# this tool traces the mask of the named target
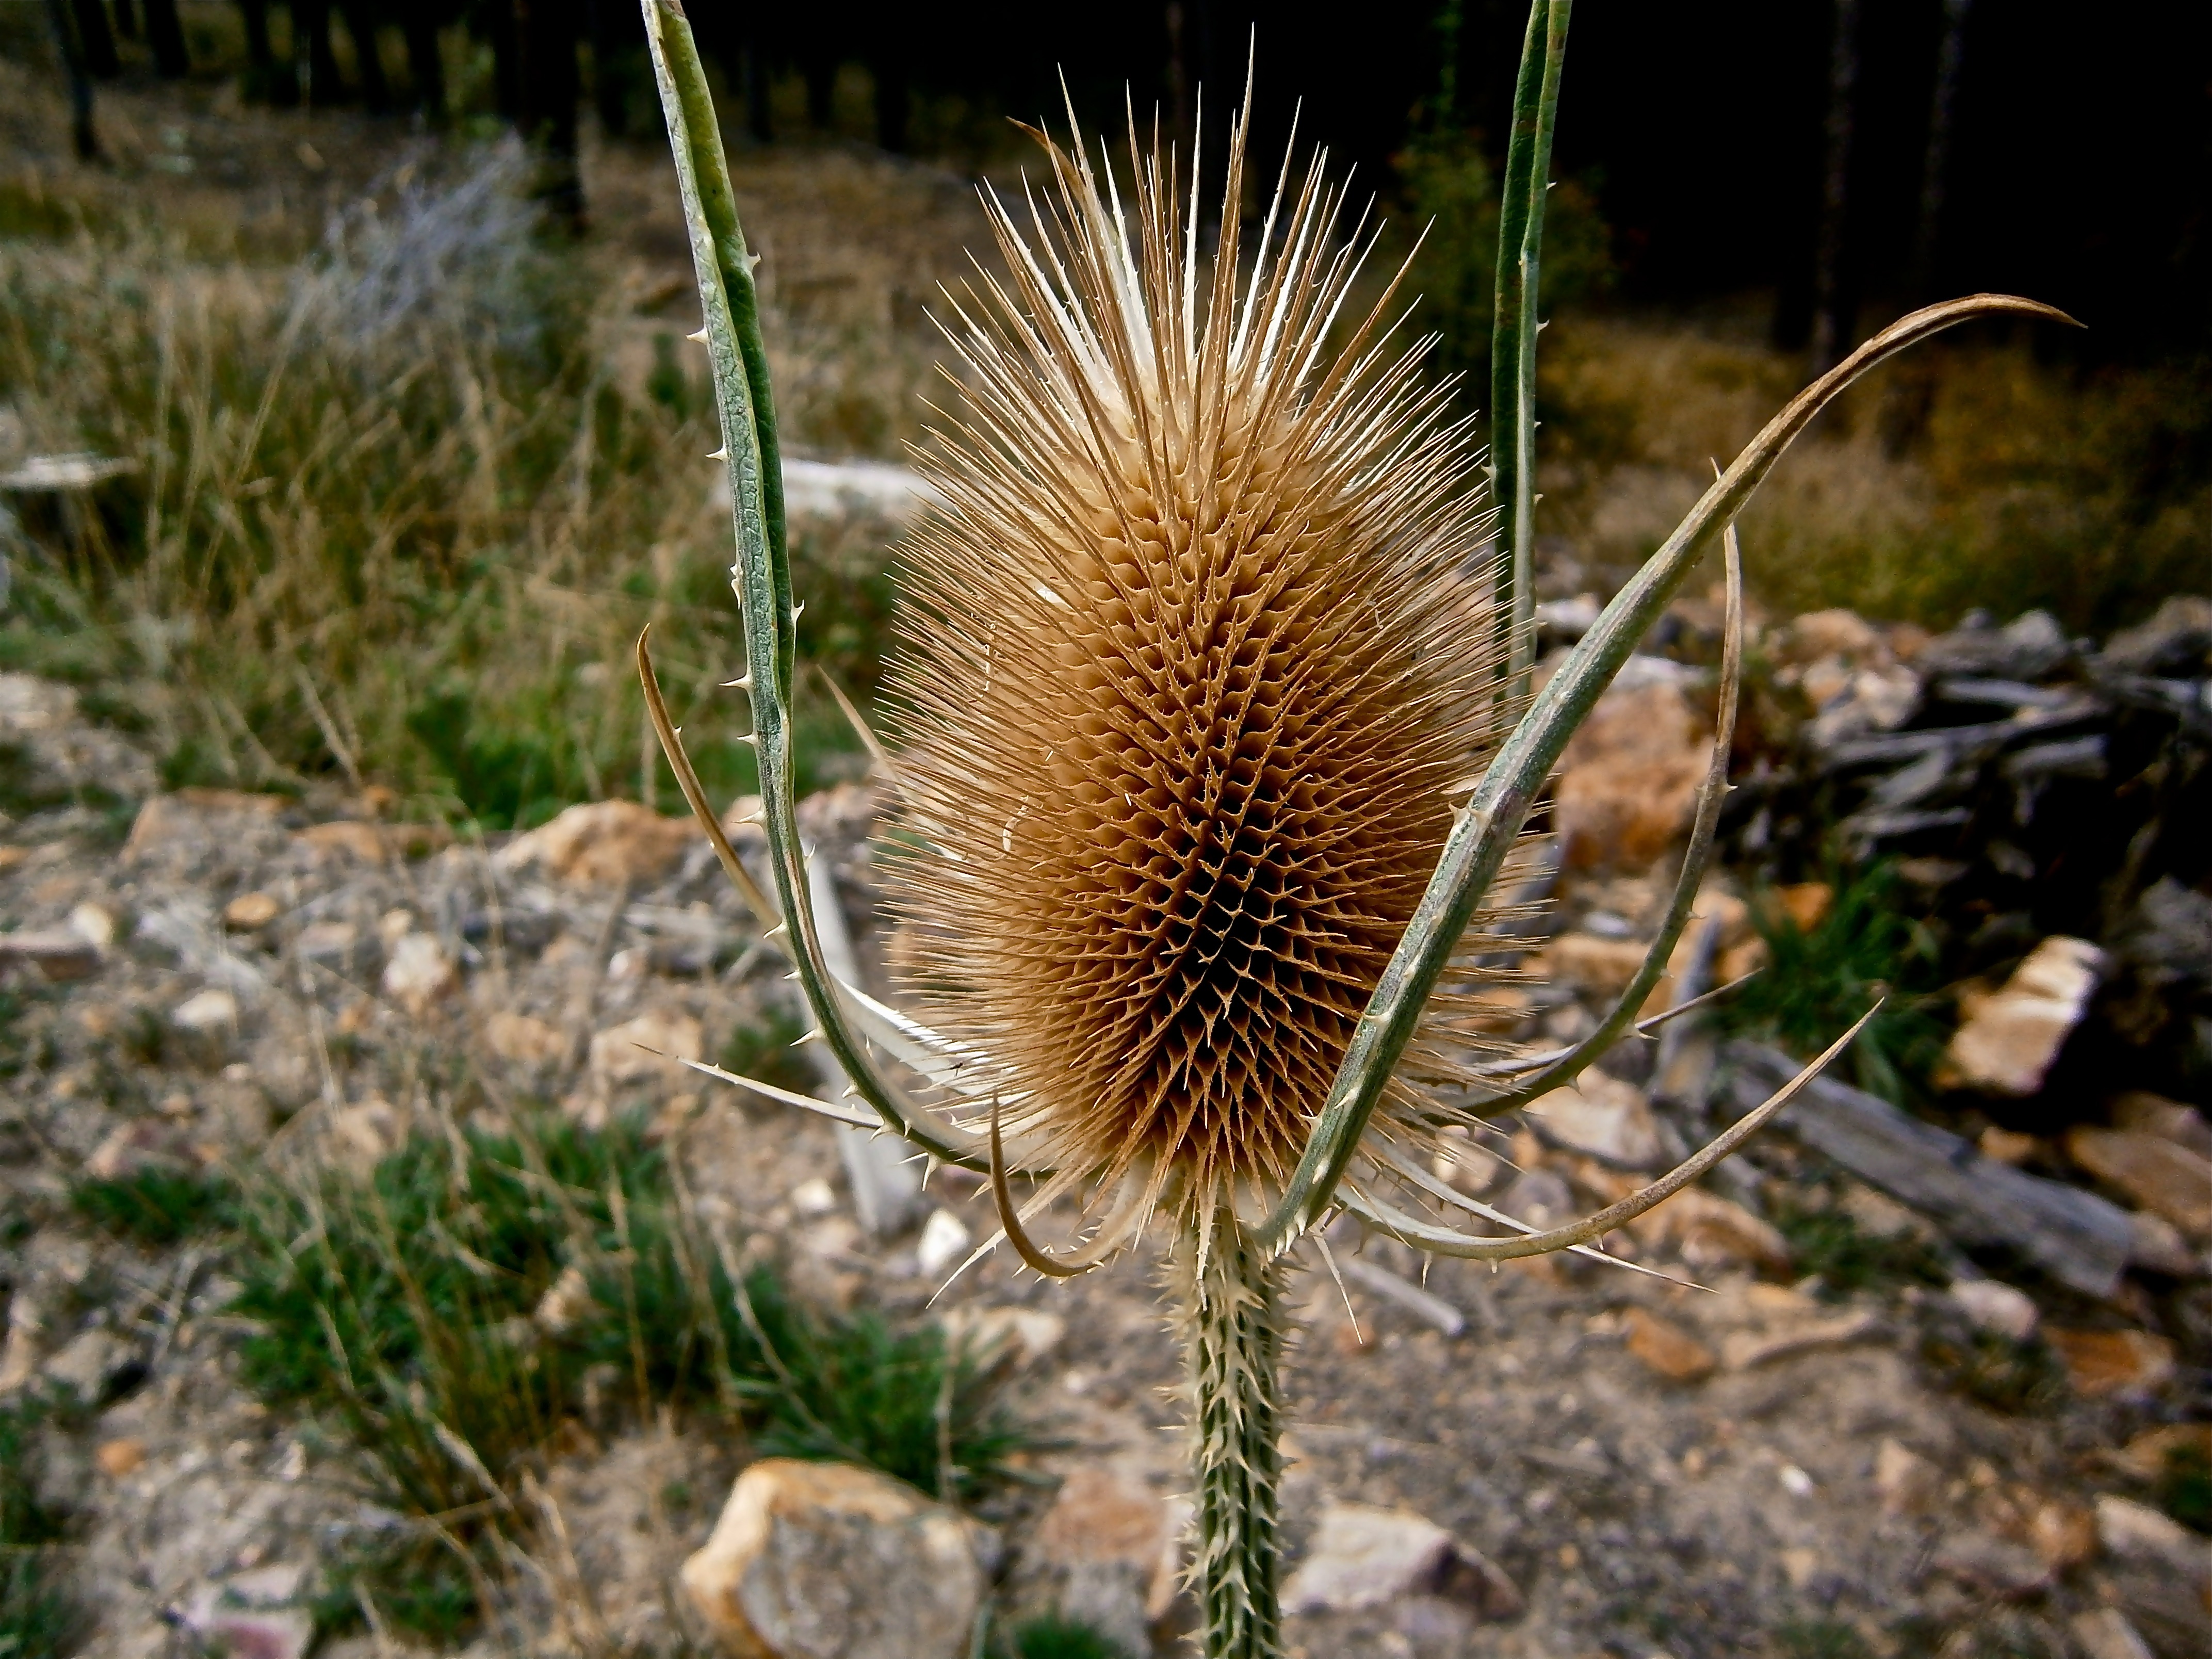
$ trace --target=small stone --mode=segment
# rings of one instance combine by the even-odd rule
[[[351,922],[331,921],[310,923],[301,928],[295,941],[295,949],[307,961],[326,964],[337,964],[353,954],[360,944],[360,929]]]
[[[1550,1170],[1526,1168],[1496,1202],[1509,1215],[1534,1227],[1547,1228],[1571,1220],[1574,1206],[1572,1192],[1561,1176]]]
[[[325,1119],[330,1136],[337,1149],[358,1166],[372,1165],[397,1148],[400,1137],[400,1119],[392,1106],[380,1097],[330,1111]]]
[[[1464,1605],[1481,1619],[1503,1620],[1518,1617],[1525,1603],[1517,1588],[1502,1569],[1425,1517],[1407,1510],[1331,1502],[1324,1508],[1312,1546],[1285,1589],[1284,1609],[1291,1614],[1355,1611],[1387,1606],[1414,1594],[1438,1595]]]
[[[2155,1509],[2123,1498],[2105,1494],[2095,1498],[2094,1517],[2098,1540],[2104,1551],[2118,1560],[2157,1565],[2172,1571],[2180,1581],[2212,1589],[2206,1575],[2212,1572],[2212,1542],[2195,1534]]]
[[[2088,1659],[2154,1659],[2151,1650],[2118,1607],[2105,1607],[2076,1614],[2070,1622],[2071,1631]]]
[[[224,908],[222,919],[225,927],[236,932],[255,932],[267,927],[283,913],[283,904],[274,895],[258,890],[235,896]]]
[[[112,913],[100,904],[86,901],[73,907],[65,921],[67,928],[104,953],[112,947],[118,931],[117,921]]]
[[[2176,1143],[2203,1158],[2212,1159],[2212,1126],[2196,1108],[2146,1091],[2131,1090],[2114,1098],[2109,1106],[2114,1126],[2119,1129],[2154,1135]]]
[[[1150,1646],[1146,1625],[1173,1600],[1180,1564],[1180,1531],[1176,1507],[1138,1478],[1111,1468],[1085,1467],[1068,1476],[1037,1529],[1035,1544],[1042,1559],[1061,1575],[1060,1601],[1064,1615],[1090,1626],[1130,1653]]]
[[[1839,1206],[1861,1231],[1886,1241],[1923,1237],[1928,1231],[1924,1223],[1911,1208],[1870,1187],[1855,1182],[1845,1183]]]
[[[699,1020],[687,1014],[649,1011],[622,1024],[602,1030],[592,1036],[589,1048],[589,1069],[592,1080],[605,1091],[655,1083],[676,1084],[692,1075],[681,1062],[699,1060],[703,1052],[703,1034]]]
[[[1812,933],[1826,919],[1833,904],[1833,886],[1825,882],[1810,882],[1779,887],[1775,891],[1775,898],[1784,916],[1802,933]]]
[[[297,833],[296,841],[318,860],[343,856],[372,866],[386,863],[394,849],[383,828],[374,823],[349,820],[338,820],[308,826]]]
[[[202,845],[268,833],[290,803],[284,797],[208,788],[188,788],[148,799],[140,808],[119,856],[126,866],[194,849]]]
[[[2128,1255],[2130,1264],[2177,1277],[2191,1276],[2205,1271],[2205,1265],[2176,1227],[2160,1217],[2146,1211],[2127,1212],[2130,1232]]]
[[[1679,1327],[1641,1308],[1632,1308],[1627,1314],[1627,1351],[1656,1374],[1671,1382],[1692,1382],[1703,1380],[1715,1370],[1718,1361],[1710,1350]]]
[[[1997,1334],[2018,1343],[2033,1336],[2039,1322],[2039,1311],[2033,1301],[2018,1289],[1994,1279],[1963,1279],[1954,1282],[1946,1292],[1948,1298],[1976,1328]]]
[[[483,1026],[485,1045],[495,1056],[511,1064],[532,1067],[550,1065],[564,1060],[569,1052],[569,1040],[566,1034],[548,1022],[509,1010],[501,1010],[489,1016]]]
[[[1066,1322],[1060,1316],[1044,1310],[1015,1306],[989,1306],[968,1303],[947,1314],[945,1322],[948,1335],[968,1345],[978,1359],[986,1363],[1010,1352],[1024,1365],[1034,1365],[1052,1352],[1065,1336]]]
[[[146,1451],[143,1443],[135,1438],[125,1437],[103,1441],[95,1449],[94,1461],[101,1473],[112,1479],[122,1479],[143,1465],[146,1460]]]
[[[922,1276],[934,1278],[965,1255],[972,1243],[969,1230],[951,1210],[941,1207],[933,1212],[925,1224],[916,1246],[916,1261]]]
[[[1685,833],[1709,760],[1709,740],[1678,678],[1655,672],[1642,678],[1624,674],[1598,702],[1567,747],[1554,793],[1554,811],[1567,861],[1571,867],[1643,865],[1658,857]]]
[[[1660,1162],[1663,1153],[1656,1119],[1641,1090],[1594,1068],[1584,1072],[1576,1084],[1548,1092],[1527,1108],[1527,1117],[1547,1139],[1624,1169],[1649,1169]]]
[[[1817,1350],[1852,1345],[1877,1336],[1882,1325],[1879,1316],[1869,1310],[1825,1318],[1808,1318],[1762,1331],[1738,1331],[1729,1334],[1722,1342],[1722,1359],[1730,1370],[1744,1370],[1779,1359]]]
[[[1976,1143],[1983,1154],[1996,1162],[2015,1167],[2021,1165],[2037,1155],[2042,1144],[2036,1136],[2006,1130],[1996,1126],[1984,1127]]]
[[[2207,1612],[2212,1609],[2212,1544],[2154,1509],[2124,1498],[2104,1494],[2094,1500],[2098,1539],[2106,1554],[2105,1600],[2118,1607],[2155,1654],[2197,1658],[2206,1651]]]
[[[2025,1598],[2048,1588],[2053,1578],[2052,1569],[2032,1549],[2010,1540],[1977,1531],[1948,1534],[1938,1545],[1932,1561],[1936,1569],[1975,1589],[2010,1599]]]
[[[1950,1073],[1963,1084],[1995,1093],[2023,1097],[2036,1093],[2069,1035],[2078,1023],[2096,986],[2104,953],[2087,940],[2054,935],[2041,941],[1999,990],[1972,1005],[1966,1018],[1954,1036],[1945,1055]]]
[[[830,1213],[836,1207],[836,1195],[830,1184],[824,1177],[814,1176],[801,1183],[791,1192],[790,1200],[794,1213],[803,1218],[811,1218]]]
[[[2139,1330],[2091,1331],[2051,1328],[2045,1338],[2061,1359],[2074,1392],[2087,1400],[2110,1396],[2145,1398],[2166,1385],[2176,1374],[2173,1346],[2164,1339]]]
[[[169,1022],[180,1031],[197,1036],[227,1034],[236,1026],[240,1012],[237,999],[231,992],[211,988],[196,994],[172,1011]]]
[[[1648,954],[1649,946],[1633,940],[1607,938],[1589,933],[1570,932],[1555,938],[1542,953],[1542,969],[1547,978],[1595,996],[1611,998],[1618,996],[1637,975]]]
[[[1935,1465],[1895,1439],[1885,1437],[1876,1449],[1873,1474],[1874,1483],[1885,1512],[1894,1515],[1915,1513],[1929,1506],[1940,1494],[1942,1475]]]
[[[1788,1243],[1775,1227],[1737,1203],[1705,1189],[1691,1186],[1665,1200],[1630,1225],[1637,1238],[1677,1249],[1686,1264],[1703,1272],[1747,1265],[1775,1273],[1788,1271],[1794,1259]],[[1577,1172],[1610,1204],[1628,1196],[1641,1185],[1632,1178],[1615,1176],[1610,1182],[1597,1182],[1594,1165]]]
[[[96,1326],[81,1332],[46,1360],[40,1371],[48,1382],[70,1389],[86,1406],[100,1403],[111,1382],[120,1374],[131,1358],[131,1348],[106,1328]]]
[[[14,963],[34,969],[48,982],[72,982],[89,978],[99,972],[102,961],[101,948],[73,929],[65,927],[0,934],[0,977]]]
[[[520,837],[499,853],[500,864],[511,869],[535,862],[556,879],[574,885],[613,886],[628,884],[641,887],[656,884],[672,872],[699,836],[691,817],[666,817],[635,801],[611,800],[570,806],[543,826]]]
[[[2099,1548],[2095,1512],[2086,1506],[2051,1499],[2038,1505],[2027,1522],[2027,1542],[2052,1572],[2061,1572],[2089,1559]]]
[[[394,942],[382,975],[383,990],[416,1018],[421,1018],[459,986],[459,972],[434,934],[408,933]]]
[[[202,1650],[226,1654],[233,1659],[303,1659],[315,1633],[312,1611],[302,1603],[306,1574],[299,1566],[274,1565],[234,1574],[228,1579],[201,1584],[179,1612],[179,1622]]]
[[[2201,1239],[2212,1236],[2212,1161],[2163,1136],[2138,1131],[2077,1127],[2069,1132],[2065,1143],[2069,1156],[2081,1168],[2126,1194],[2139,1206],[2161,1217],[2187,1236]]]
[[[2212,1423],[2199,1422],[2169,1425],[2150,1430],[2131,1440],[2124,1449],[2109,1455],[2112,1462],[2135,1479],[2148,1483],[2165,1475],[2172,1459],[2188,1455],[2212,1464]]]
[[[153,1169],[179,1167],[173,1131],[168,1125],[142,1118],[119,1126],[105,1138],[85,1163],[85,1173],[97,1181],[112,1182],[125,1179]],[[191,1109],[190,1097],[184,1097],[187,1113]]]
[[[768,1458],[740,1474],[708,1541],[681,1568],[682,1583],[704,1621],[731,1650],[749,1659],[961,1659],[968,1653],[984,1583],[964,1522],[957,1513],[880,1474],[842,1465]]]

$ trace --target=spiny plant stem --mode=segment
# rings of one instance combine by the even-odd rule
[[[1494,496],[1501,514],[1494,586],[1498,672],[1510,707],[1525,705],[1533,660],[1534,453],[1534,396],[1540,251],[1571,0],[1533,0],[1516,84],[1513,120],[1501,198],[1499,246],[1496,266],[1492,368],[1492,447]]]
[[[1281,1654],[1278,1518],[1281,1267],[1255,1245],[1225,1208],[1176,1242],[1170,1268],[1176,1320],[1184,1350],[1196,1510],[1197,1544],[1193,1574],[1202,1611],[1205,1659],[1279,1659]]]

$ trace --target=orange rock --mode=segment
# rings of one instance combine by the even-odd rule
[[[95,1462],[103,1474],[113,1479],[119,1479],[133,1472],[146,1462],[146,1451],[142,1441],[126,1437],[108,1440],[100,1443],[95,1450]]]
[[[1607,997],[1617,996],[1627,986],[1643,963],[1649,946],[1632,940],[1607,939],[1584,933],[1567,933],[1553,939],[1542,955],[1543,971],[1548,979]]]
[[[2212,1127],[2196,1108],[2143,1091],[2128,1091],[2109,1103],[2115,1127],[2154,1135],[2179,1145],[2203,1158],[2212,1158]]]
[[[224,820],[244,820],[258,825],[271,824],[291,803],[284,797],[211,788],[191,787],[148,799],[138,811],[120,855],[128,865],[187,837],[207,835],[221,828]]]
[[[2172,1344],[2155,1335],[2137,1330],[2093,1331],[2049,1328],[2045,1339],[2061,1359],[2075,1392],[2087,1400],[2124,1395],[2143,1395],[2154,1393],[2172,1379],[2177,1368]]]
[[[234,931],[252,932],[266,927],[282,914],[283,905],[276,896],[264,891],[256,890],[237,896],[226,905],[222,914],[223,926]]]
[[[557,879],[577,884],[610,886],[626,882],[648,885],[670,873],[699,836],[692,818],[665,817],[640,803],[612,799],[569,807],[547,823],[520,838],[501,852],[501,862],[511,867],[536,861]]]
[[[1800,933],[1810,933],[1826,919],[1832,905],[1833,888],[1826,883],[1810,882],[1780,887],[1774,895],[1783,912]]]
[[[1640,1307],[1628,1311],[1627,1351],[1658,1375],[1672,1382],[1693,1382],[1710,1376],[1718,1364],[1715,1355],[1688,1333]]]
[[[1976,1143],[1984,1155],[1999,1163],[2017,1167],[2034,1156],[2040,1144],[2035,1136],[2008,1131],[1990,1125],[1983,1130]]]
[[[2060,1571],[2089,1559],[2099,1549],[2095,1514],[2089,1507],[2055,1499],[2039,1504],[2028,1520],[2027,1541],[2046,1565]]]
[[[2085,1170],[2126,1193],[2137,1205],[2165,1218],[2185,1233],[2201,1239],[2212,1235],[2212,1162],[2176,1141],[2149,1133],[2078,1127],[2069,1132],[2065,1144],[2070,1158]]]
[[[2212,1423],[2186,1423],[2164,1425],[2139,1435],[2120,1450],[2107,1455],[2110,1461],[2134,1478],[2147,1482],[2162,1478],[2174,1457],[2190,1455],[2212,1464]]]
[[[1648,863],[1662,854],[1686,830],[1710,755],[1701,722],[1680,686],[1662,682],[1614,689],[1601,699],[1567,749],[1554,798],[1554,810],[1569,865],[1578,867]]]

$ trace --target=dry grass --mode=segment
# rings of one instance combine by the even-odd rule
[[[107,166],[87,169],[58,154],[59,88],[15,61],[0,64],[0,454],[89,449],[138,464],[88,516],[26,505],[0,662],[76,678],[112,717],[151,732],[170,780],[290,789],[371,779],[398,787],[418,811],[517,823],[579,799],[638,793],[653,759],[626,657],[638,628],[656,623],[665,681],[717,789],[750,787],[742,708],[716,689],[737,673],[726,514],[714,500],[712,410],[688,333],[696,309],[666,158],[651,144],[587,146],[593,231],[580,245],[540,240],[513,191],[520,167],[495,148],[440,147],[393,123],[246,108],[210,85],[103,93]],[[2075,627],[2106,626],[2203,577],[2209,511],[2202,452],[2212,393],[2183,369],[2084,380],[2039,364],[2025,348],[1984,343],[1892,370],[1786,462],[1745,525],[1753,583],[1778,610],[1836,604],[1943,624],[1967,605],[2050,604]],[[925,308],[989,239],[967,179],[848,145],[735,149],[740,207],[761,252],[783,426],[798,452],[896,457],[922,435],[942,350]],[[1546,529],[1597,579],[1632,565],[1794,382],[1797,365],[1728,331],[1569,313],[1548,341]],[[810,604],[801,646],[864,695],[874,690],[890,605],[881,526],[811,526],[795,548]],[[831,775],[852,763],[850,737],[817,693],[800,747]]]
[[[1959,343],[1893,366],[1848,397],[1779,467],[1742,521],[1748,581],[1765,603],[1784,613],[1843,605],[1872,616],[1948,628],[1970,606],[1988,606],[2007,616],[2045,605],[2076,630],[2100,630],[2142,616],[2168,592],[2204,588],[2212,556],[2212,480],[2204,451],[2212,429],[2212,391],[2188,366],[2087,374],[2039,362],[2025,339]],[[1620,319],[1570,319],[1548,335],[1547,525],[1597,571],[1626,573],[1656,547],[1711,478],[1708,457],[1729,458],[1796,386],[1803,365],[1741,333]]]

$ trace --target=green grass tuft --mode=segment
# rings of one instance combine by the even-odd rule
[[[1782,1659],[1873,1659],[1873,1650],[1864,1636],[1853,1626],[1833,1618],[1789,1620],[1775,1627],[1771,1633],[1773,1651]]]
[[[718,1061],[728,1072],[802,1093],[811,1093],[819,1086],[819,1076],[793,1046],[809,1029],[793,1010],[773,1005],[755,1023],[734,1027],[723,1046]]]
[[[64,1534],[65,1519],[40,1500],[33,1463],[34,1439],[42,1424],[60,1404],[42,1395],[27,1393],[0,1407],[0,1659],[56,1659],[72,1650],[85,1622],[82,1607],[70,1592],[62,1576],[63,1558],[52,1547]]]
[[[106,1232],[152,1250],[167,1248],[198,1231],[222,1230],[234,1224],[238,1215],[236,1188],[219,1175],[152,1166],[118,1178],[82,1180],[71,1189],[71,1206],[79,1215]]]
[[[512,1133],[416,1134],[360,1177],[331,1171],[313,1189],[258,1191],[240,1206],[246,1241],[232,1311],[255,1322],[240,1349],[240,1378],[267,1402],[312,1412],[357,1447],[384,1502],[404,1515],[442,1516],[450,1542],[417,1534],[356,1554],[323,1616],[338,1620],[366,1592],[387,1621],[444,1643],[474,1619],[475,1583],[456,1546],[495,1577],[495,1528],[509,1524],[511,1489],[589,1395],[611,1395],[641,1419],[669,1407],[745,1422],[763,1451],[858,1461],[954,1501],[981,1496],[1031,1439],[997,1401],[988,1377],[935,1328],[895,1328],[875,1316],[819,1315],[792,1299],[764,1266],[732,1285],[721,1244],[707,1237],[672,1196],[676,1175],[634,1118],[593,1134],[563,1121],[536,1121]]]
[[[1090,1626],[1055,1612],[1027,1620],[1014,1629],[1005,1650],[1008,1659],[1132,1659],[1124,1648]]]
[[[1834,896],[1827,915],[1810,932],[1801,930],[1771,894],[1755,895],[1751,914],[1770,953],[1766,969],[1720,1007],[1719,1018],[1731,1030],[1769,1038],[1801,1057],[1818,1054],[1883,996],[1887,1004],[1852,1045],[1847,1059],[1859,1088],[1902,1105],[1917,1091],[1941,1051],[1942,1030],[1923,1000],[1936,969],[1937,945],[1924,926],[1906,915],[1900,900],[1902,881],[1887,863],[1859,872],[1832,874]]]
[[[1910,1285],[1940,1287],[1950,1280],[1941,1255],[1923,1241],[1911,1236],[1884,1237],[1862,1228],[1848,1212],[1833,1206],[1818,1209],[1786,1200],[1776,1210],[1775,1223],[1788,1242],[1800,1271],[1819,1276],[1825,1293],[1835,1297],[1872,1290],[1890,1290]]]
[[[2063,1403],[2068,1393],[2063,1367],[2045,1344],[2033,1339],[2021,1343],[1992,1332],[1947,1328],[1929,1331],[1923,1337],[1921,1358],[1948,1386],[1990,1408],[2013,1415],[2049,1415]]]
[[[2200,1534],[2212,1534],[2212,1462],[2198,1446],[2176,1446],[2168,1455],[2157,1486],[2159,1504],[2171,1517]]]

